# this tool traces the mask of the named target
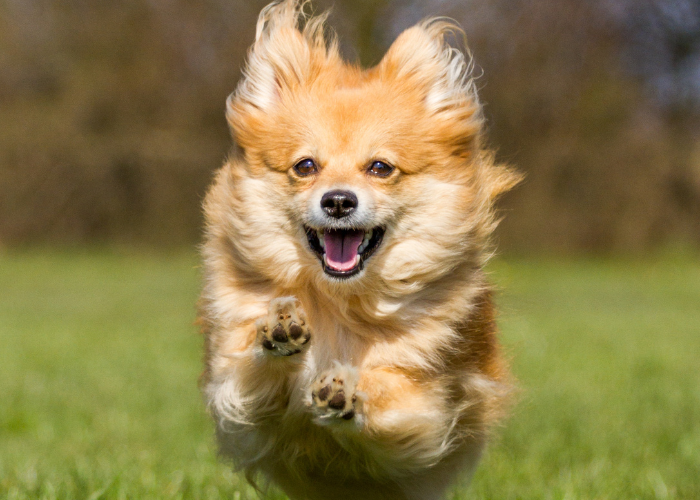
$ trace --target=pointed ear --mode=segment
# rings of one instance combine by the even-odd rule
[[[422,93],[425,105],[429,112],[460,116],[481,122],[481,108],[471,74],[473,66],[470,53],[459,50],[449,45],[446,38],[451,35],[464,38],[462,30],[454,24],[440,19],[429,19],[403,32],[395,41],[379,64],[380,71],[388,78],[405,82]]]
[[[246,65],[243,72],[243,77],[236,90],[227,100],[227,118],[231,126],[235,129],[243,115],[260,112],[267,113],[273,110],[279,103],[285,93],[304,83],[308,78],[315,60],[320,56],[325,58],[327,49],[323,33],[325,16],[307,19],[304,28],[300,29],[300,23],[305,17],[302,11],[306,2],[297,0],[284,0],[269,5],[262,10],[258,20],[254,45],[250,49]]]

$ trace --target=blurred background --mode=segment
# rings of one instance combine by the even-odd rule
[[[317,12],[333,6],[331,24],[340,36],[347,59],[374,65],[398,33],[427,15],[447,15],[462,24],[477,65],[478,86],[486,106],[492,144],[502,160],[515,165],[527,175],[526,182],[502,201],[505,219],[499,231],[500,248],[507,252],[638,252],[675,245],[690,247],[700,245],[700,3],[693,0],[319,0],[313,3]],[[224,100],[235,88],[245,53],[253,38],[256,16],[267,0],[117,0],[0,0],[0,245],[8,247],[31,244],[135,243],[162,247],[197,242],[201,227],[200,204],[213,172],[225,158],[231,142],[224,116]]]

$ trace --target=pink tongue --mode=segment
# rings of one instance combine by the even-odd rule
[[[326,262],[329,267],[339,271],[347,271],[355,267],[355,260],[358,253],[358,249],[364,238],[364,231],[342,231],[324,230],[324,237],[326,257]]]

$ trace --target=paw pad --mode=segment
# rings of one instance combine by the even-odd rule
[[[355,418],[360,410],[363,399],[362,393],[357,393],[355,388],[358,380],[357,370],[353,367],[336,362],[333,369],[320,375],[312,385],[310,405],[317,423],[325,425],[342,420],[351,420]]]
[[[299,304],[297,299],[293,297],[281,297],[271,301],[267,317],[261,318],[256,322],[256,327],[259,341],[264,349],[274,356],[289,356],[300,353],[309,341],[311,336],[305,318],[304,313]]]

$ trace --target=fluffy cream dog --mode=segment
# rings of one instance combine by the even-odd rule
[[[498,347],[491,296],[482,268],[489,255],[489,237],[495,227],[493,200],[517,181],[516,175],[496,163],[482,144],[483,117],[464,54],[446,44],[445,35],[457,28],[440,20],[429,20],[402,33],[376,68],[365,70],[341,60],[335,41],[324,36],[324,19],[303,17],[299,1],[287,0],[269,5],[262,11],[243,80],[227,103],[227,116],[238,148],[219,172],[205,202],[204,285],[199,311],[206,340],[204,393],[215,420],[221,451],[251,476],[276,482],[292,499],[439,499],[457,473],[474,469],[507,391],[507,375]]]

